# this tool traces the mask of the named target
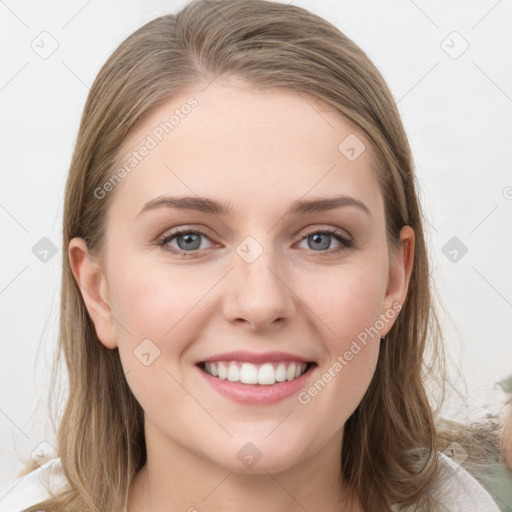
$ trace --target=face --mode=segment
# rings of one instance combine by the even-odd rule
[[[146,435],[159,442],[162,450],[171,449],[237,472],[282,471],[340,443],[344,425],[364,396],[376,367],[380,340],[391,328],[406,295],[412,260],[413,234],[409,227],[402,230],[402,246],[389,255],[385,235],[384,202],[372,169],[374,155],[364,134],[327,105],[290,91],[258,91],[235,79],[218,79],[203,91],[197,87],[165,104],[146,117],[125,142],[121,162],[127,164],[119,182],[98,192],[98,196],[111,194],[106,230],[106,243],[101,258],[88,254],[80,238],[71,241],[69,253],[74,275],[90,292],[83,296],[101,342],[111,350],[117,346],[128,383],[145,414]],[[234,350],[265,356],[281,377],[278,362],[299,359],[310,363],[300,379],[272,384],[235,384],[207,374],[197,364]],[[199,198],[206,198],[222,208],[195,209]],[[343,200],[328,205],[313,202],[344,196]],[[261,457],[254,466],[248,463],[247,455]],[[192,199],[178,204],[170,200],[187,196]],[[250,376],[254,367],[246,365],[242,373]],[[164,123],[175,113],[172,129]],[[229,361],[237,356],[220,356]]]

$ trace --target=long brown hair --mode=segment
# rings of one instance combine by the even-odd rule
[[[97,192],[113,173],[123,142],[135,125],[159,105],[200,84],[206,85],[219,76],[234,76],[260,88],[280,88],[314,97],[329,105],[364,131],[378,158],[375,172],[384,201],[388,245],[395,248],[402,227],[409,224],[415,232],[415,256],[408,294],[398,318],[382,344],[374,377],[361,403],[345,424],[341,464],[343,476],[354,493],[360,496],[366,511],[389,510],[392,503],[417,510],[435,510],[435,488],[440,472],[437,453],[455,439],[435,426],[446,383],[442,335],[436,311],[425,236],[410,147],[394,99],[380,73],[361,49],[330,23],[300,7],[262,0],[197,0],[185,6],[178,14],[158,17],[141,27],[120,44],[101,69],[90,90],[83,113],[66,185],[63,224],[63,256],[60,329],[58,354],[64,354],[69,377],[69,396],[58,429],[58,451],[70,488],[27,510],[64,511],[122,511],[126,504],[130,482],[146,460],[142,409],[128,387],[117,349],[109,350],[99,341],[68,262],[67,249],[71,238],[84,237],[91,252],[99,250],[104,242],[104,226],[110,195],[98,201]]]

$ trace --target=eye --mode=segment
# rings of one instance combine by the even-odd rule
[[[311,240],[311,243],[308,243],[308,248],[312,248],[316,252],[320,251],[321,252],[335,253],[353,247],[353,242],[343,234],[340,230],[333,228],[329,228],[321,230],[310,230],[301,241],[307,240],[307,241]],[[340,246],[327,251],[322,249],[330,249],[331,241],[334,237],[340,244]]]
[[[176,230],[160,239],[158,243],[163,249],[179,256],[185,257],[196,256],[195,251],[198,251],[201,247],[201,237],[208,238],[206,234],[199,230],[185,230]],[[178,246],[177,248],[169,244],[175,239]]]
[[[201,246],[201,236],[209,240],[207,234],[200,230],[184,229],[178,229],[164,236],[158,241],[158,245],[168,252],[181,257],[197,257],[200,250],[205,248]],[[353,248],[353,241],[342,234],[340,230],[333,228],[310,230],[301,240],[301,242],[309,239],[313,241],[307,246],[315,252],[329,253],[330,254]],[[336,239],[340,245],[334,248],[330,248],[332,238]],[[171,242],[176,242],[177,247],[170,244]]]

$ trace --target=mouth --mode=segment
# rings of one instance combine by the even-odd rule
[[[204,361],[196,364],[203,372],[214,378],[240,384],[252,386],[270,386],[293,381],[312,371],[318,364],[314,362],[290,361],[268,362],[261,364],[254,364],[249,362],[237,361]]]

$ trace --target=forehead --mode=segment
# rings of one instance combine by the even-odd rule
[[[116,201],[129,201],[132,207],[142,206],[142,202],[162,194],[214,196],[221,201],[234,205],[235,211],[241,214],[243,207],[266,202],[273,208],[305,196],[324,196],[345,193],[374,204],[379,202],[379,191],[372,165],[374,157],[369,141],[356,125],[342,116],[332,107],[308,95],[284,89],[257,89],[235,79],[219,78],[205,88],[193,88],[154,109],[132,131],[121,149],[116,168],[125,167],[124,177],[116,187]]]

